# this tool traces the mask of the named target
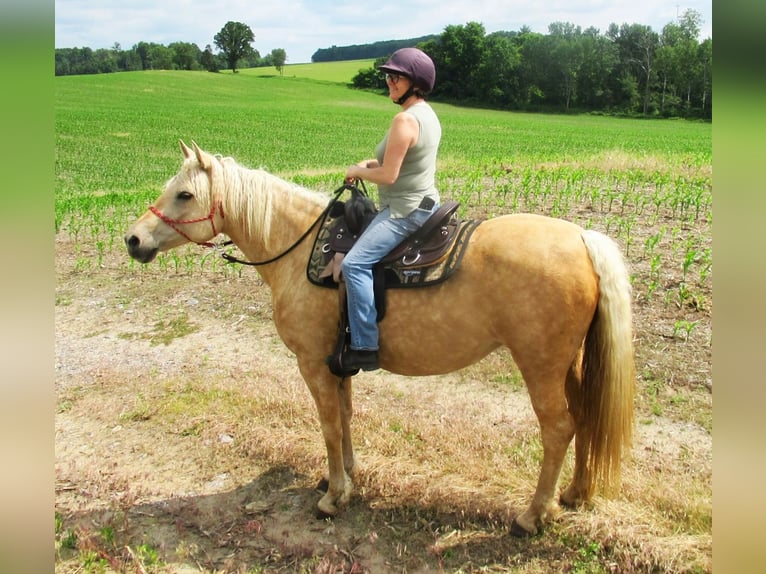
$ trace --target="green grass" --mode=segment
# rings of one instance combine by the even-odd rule
[[[321,82],[301,77],[267,77],[243,72],[235,75],[188,72],[158,71],[55,78],[56,200],[58,206],[73,196],[118,194],[107,199],[112,205],[128,192],[156,193],[164,181],[176,172],[179,164],[178,139],[194,140],[207,151],[233,156],[242,163],[281,174],[330,172],[338,179],[347,165],[372,155],[375,146],[384,133],[396,108],[386,97],[350,89],[341,83]],[[444,177],[450,178],[455,170],[484,171],[502,166],[522,168],[544,162],[597,161],[618,153],[646,161],[658,156],[671,166],[708,165],[712,163],[711,124],[671,121],[646,121],[588,116],[562,116],[475,110],[435,104],[445,129],[439,158]]]
[[[340,83],[319,82],[300,77],[265,77],[247,73],[231,74],[159,71],[55,78],[57,194],[68,191],[124,191],[159,185],[178,165],[176,144],[177,139],[195,140],[208,151],[232,155],[246,164],[261,165],[276,172],[341,168],[371,153],[397,108],[384,96],[352,90]],[[616,151],[641,157],[666,156],[675,164],[710,164],[712,125],[678,121],[649,121],[586,116],[561,116],[466,109],[436,104],[444,129],[440,159],[444,164],[475,165],[498,163],[527,165],[531,161],[561,161],[599,156]]]
[[[359,71],[369,69],[374,63],[375,59],[344,61],[313,64],[309,63],[293,64],[286,64],[281,75],[285,78],[305,78],[335,83],[350,84],[353,78]],[[239,73],[263,77],[268,76],[278,76],[279,72],[273,67],[259,67],[239,70]]]

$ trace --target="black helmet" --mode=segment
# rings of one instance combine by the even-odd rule
[[[420,89],[425,94],[430,93],[433,89],[435,82],[435,67],[431,58],[424,52],[416,48],[403,48],[394,52],[386,63],[378,68],[383,71],[403,75],[411,79],[415,87]]]

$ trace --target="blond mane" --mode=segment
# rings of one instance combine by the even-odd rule
[[[268,245],[274,221],[274,207],[276,203],[287,204],[287,209],[306,210],[306,204],[324,207],[330,199],[324,194],[310,190],[277,177],[261,169],[251,169],[238,164],[233,158],[216,156],[212,171],[212,192],[207,196],[220,200],[226,217],[230,217],[242,222],[242,228],[249,239],[257,235]]]

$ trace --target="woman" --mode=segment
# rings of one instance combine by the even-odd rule
[[[346,181],[350,183],[360,178],[378,185],[380,211],[343,260],[342,271],[346,285],[351,340],[350,349],[341,359],[344,369],[373,370],[379,368],[378,353],[379,348],[377,319],[374,301],[372,267],[396,246],[422,226],[434,210],[438,209],[439,193],[435,186],[436,157],[441,136],[441,127],[437,115],[424,99],[433,88],[435,80],[435,67],[429,56],[417,48],[405,48],[396,51],[380,69],[385,72],[390,98],[402,108],[393,119],[389,131],[376,148],[376,159],[367,160],[351,166],[346,170]]]

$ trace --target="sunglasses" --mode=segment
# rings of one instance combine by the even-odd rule
[[[395,85],[398,83],[402,76],[398,74],[388,73],[386,73],[385,76],[386,81],[390,81],[391,83]]]

